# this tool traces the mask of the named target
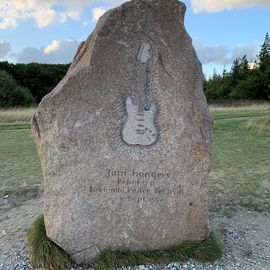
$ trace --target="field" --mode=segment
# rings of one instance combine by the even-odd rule
[[[0,110],[0,179],[1,183],[0,190],[0,195],[23,191],[34,188],[42,182],[42,177],[39,159],[31,133],[30,122],[31,117],[35,111],[35,109],[20,109],[16,110]]]
[[[270,212],[270,126],[269,122],[270,109],[270,105],[263,105],[259,106],[254,106],[234,108],[211,108],[214,118],[214,143],[213,162],[209,180],[210,202],[210,210],[217,212],[222,211],[224,215],[229,215],[235,211],[239,207],[245,207],[251,210],[264,211]]]
[[[254,105],[243,107],[211,107],[215,122],[214,127],[214,140],[213,163],[209,181],[210,203],[210,209],[211,213],[217,213],[229,216],[240,208],[266,212],[270,212],[270,105]],[[0,192],[0,196],[32,189],[41,184],[42,177],[39,160],[31,133],[29,121],[35,110],[36,109],[19,109],[15,110],[0,110],[0,179],[1,183]]]

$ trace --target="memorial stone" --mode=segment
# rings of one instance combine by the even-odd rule
[[[107,12],[99,20],[95,29],[86,41],[82,43],[66,75],[53,91],[43,98],[32,120],[32,129],[41,161],[44,180],[44,213],[47,236],[72,255],[77,262],[90,261],[105,249],[150,250],[164,248],[180,244],[185,240],[204,240],[208,235],[207,201],[208,197],[207,181],[211,159],[211,139],[212,119],[202,90],[204,77],[201,66],[184,26],[185,5],[177,0],[133,0]]]

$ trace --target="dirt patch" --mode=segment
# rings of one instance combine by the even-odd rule
[[[4,213],[9,211],[9,210],[14,208],[19,207],[25,203],[33,199],[37,199],[41,197],[43,193],[43,188],[42,186],[38,186],[30,189],[22,189],[13,193],[6,195],[2,195],[0,198],[0,214],[1,216],[0,221],[2,221],[4,217]]]
[[[151,269],[156,269],[160,270],[167,269],[173,269],[178,270],[186,269],[209,270],[270,270],[270,215],[253,211],[248,211],[242,207],[233,217],[213,216],[210,215],[211,219],[210,224],[212,228],[221,232],[225,242],[227,251],[227,255],[220,261],[214,264],[203,264],[192,260],[188,262],[174,264],[172,267],[165,267],[151,266]],[[8,199],[1,198],[0,211],[1,211],[0,228],[0,270],[26,270],[31,269],[26,242],[26,232],[36,217],[42,213],[43,201],[42,194],[37,190],[33,192],[22,192],[16,195],[11,195]],[[140,268],[130,268],[130,270],[135,269],[142,269]]]
[[[0,270],[25,269],[29,269],[29,262],[26,241],[26,232],[36,217],[42,213],[43,203],[43,197],[37,193],[26,192],[16,196],[15,193],[8,198],[1,198],[0,205],[1,216],[0,223]]]

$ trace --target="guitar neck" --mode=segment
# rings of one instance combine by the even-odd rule
[[[138,112],[140,113],[144,113],[145,101],[145,90],[147,77],[146,72],[147,74],[147,65],[143,63],[142,62],[139,66],[137,80],[137,87],[138,105]]]

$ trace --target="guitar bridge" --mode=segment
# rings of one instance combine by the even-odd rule
[[[139,130],[138,128],[137,133],[137,134],[144,135],[145,133],[145,131],[143,130]]]

